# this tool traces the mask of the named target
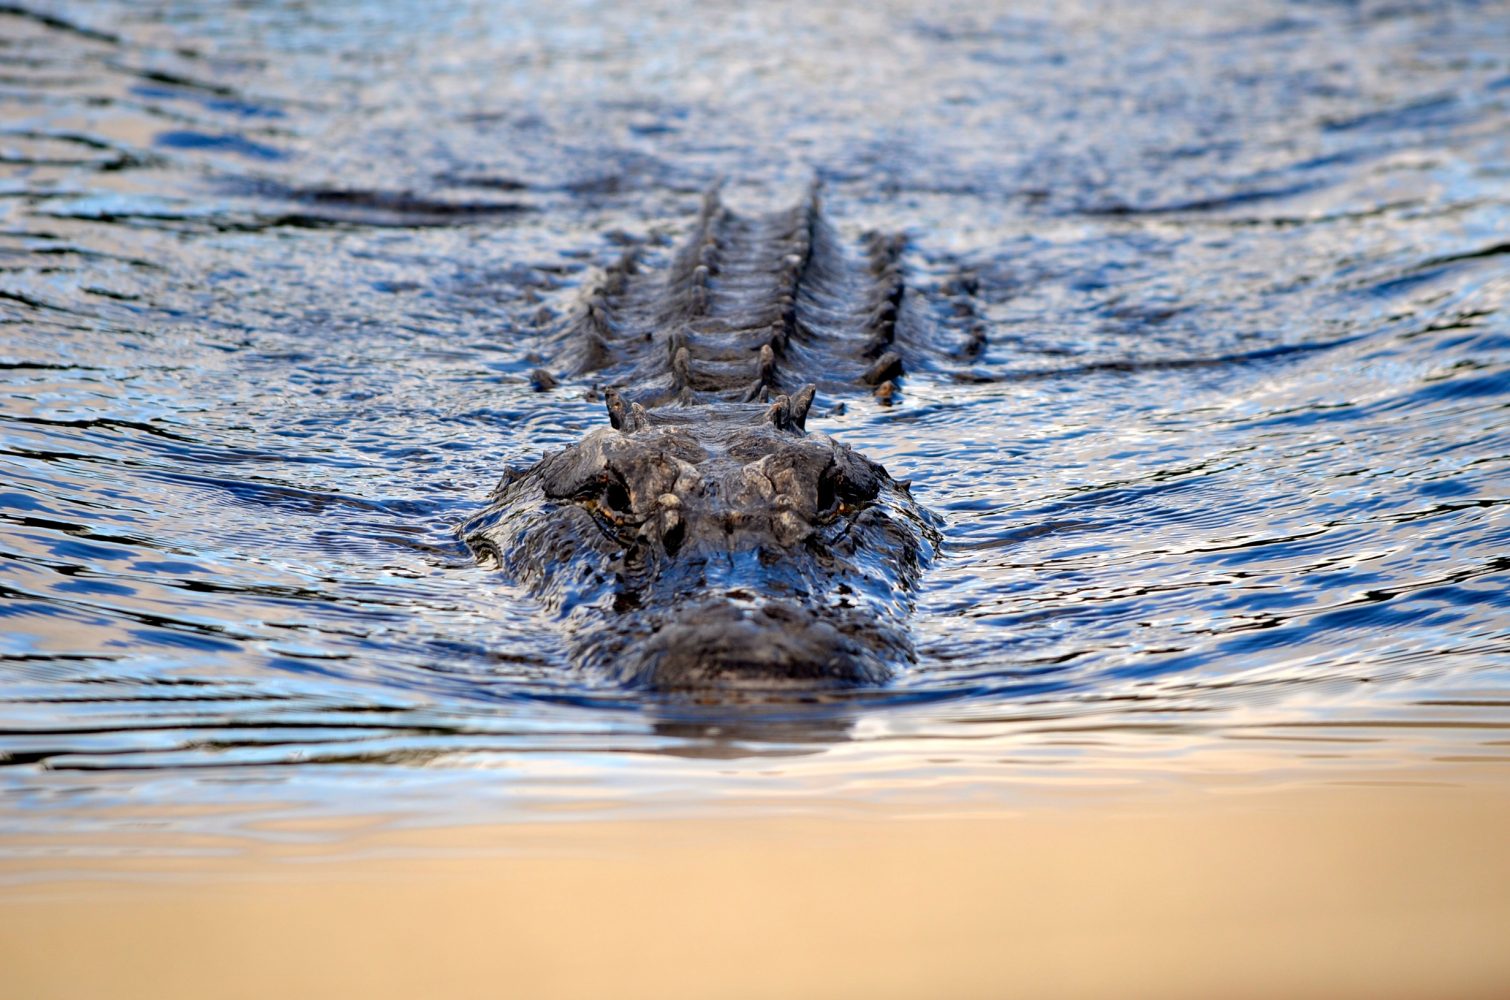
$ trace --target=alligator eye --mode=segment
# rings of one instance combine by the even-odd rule
[[[610,471],[587,482],[578,488],[571,498],[578,503],[586,505],[591,509],[617,516],[627,516],[633,512],[632,498],[627,485],[622,477]]]
[[[863,507],[875,498],[876,490],[868,487],[864,481],[857,483],[847,475],[843,466],[835,464],[827,467],[819,477],[816,499],[816,511],[819,517],[827,519],[850,514]]]
[[[825,516],[834,512],[838,506],[838,493],[835,475],[830,471],[826,471],[820,476],[816,501],[816,509],[820,516]]]
[[[620,480],[612,480],[605,486],[602,496],[602,503],[613,512],[620,514],[629,514],[632,510],[631,497],[625,484]]]
[[[667,554],[674,557],[680,549],[685,540],[685,523],[679,516],[669,521],[662,534],[662,541]]]

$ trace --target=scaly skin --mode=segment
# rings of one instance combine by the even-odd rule
[[[914,657],[906,626],[912,590],[938,542],[933,520],[882,467],[823,434],[805,429],[817,385],[786,394],[790,369],[805,361],[832,386],[883,385],[901,372],[901,354],[894,349],[902,294],[894,241],[873,241],[869,261],[855,268],[821,220],[814,192],[799,210],[753,219],[734,217],[710,195],[692,236],[663,274],[643,275],[631,257],[609,272],[567,334],[578,374],[604,374],[625,388],[605,390],[610,423],[499,485],[492,506],[462,527],[464,538],[480,559],[497,563],[563,620],[572,660],[578,668],[630,685],[666,690],[807,690],[883,683]]]

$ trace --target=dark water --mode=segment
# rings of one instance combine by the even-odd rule
[[[110,806],[200,828],[235,817],[349,812],[542,814],[562,809],[700,809],[729,798],[961,801],[1186,773],[1286,776],[1336,764],[1389,773],[1446,757],[1503,767],[1510,751],[1510,5],[1406,3],[1057,4],[1050,15],[982,4],[156,3],[0,5],[0,725],[5,825],[44,830]],[[950,282],[973,278],[990,343],[972,378],[911,377],[895,406],[863,401],[821,425],[883,463],[946,520],[946,552],[926,578],[914,624],[922,662],[891,688],[825,704],[706,709],[657,702],[566,673],[554,625],[467,554],[454,535],[501,473],[603,422],[578,385],[532,392],[545,330],[626,240],[677,235],[715,179],[737,206],[782,203],[816,171],[842,230],[905,230],[910,282],[937,322],[951,322]]]

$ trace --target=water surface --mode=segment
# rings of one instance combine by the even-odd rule
[[[124,812],[193,831],[336,812],[529,818],[572,812],[701,813],[725,801],[987,801],[1200,774],[1274,783],[1342,768],[1384,779],[1438,760],[1502,770],[1510,752],[1510,8],[1496,3],[1059,4],[1048,14],[989,4],[395,3],[72,3],[0,6],[0,786],[9,830],[117,828]],[[945,520],[945,551],[926,577],[914,621],[921,661],[889,688],[818,703],[713,708],[658,701],[568,672],[557,627],[455,539],[499,475],[604,421],[580,383],[537,394],[528,372],[551,361],[546,333],[626,243],[677,237],[714,181],[737,207],[781,205],[816,172],[843,232],[902,231],[914,301],[943,329],[961,323],[960,290],[988,345],[969,375],[914,374],[892,406],[864,399],[816,424],[882,462]]]

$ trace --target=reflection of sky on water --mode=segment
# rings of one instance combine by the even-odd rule
[[[1074,4],[1034,20],[966,4],[734,8],[448,5],[69,7],[36,17],[0,15],[0,590],[3,783],[17,829],[185,802],[194,828],[259,816],[677,811],[734,801],[990,799],[1220,772],[1278,781],[1346,766],[1388,774],[1446,758],[1502,769],[1510,739],[1507,484],[1506,81],[1505,16],[1495,7],[1144,6],[1115,12]],[[915,622],[923,662],[892,689],[824,705],[702,710],[659,704],[563,672],[555,626],[461,551],[452,534],[509,462],[524,462],[603,420],[575,386],[536,395],[526,374],[551,356],[541,336],[625,241],[679,232],[704,186],[722,176],[736,204],[778,202],[815,168],[839,226],[907,231],[910,287],[941,325],[951,323],[949,290],[967,286],[990,335],[974,381],[917,373],[893,408],[857,402],[822,426],[884,463],[948,521],[947,550],[928,575]]]

